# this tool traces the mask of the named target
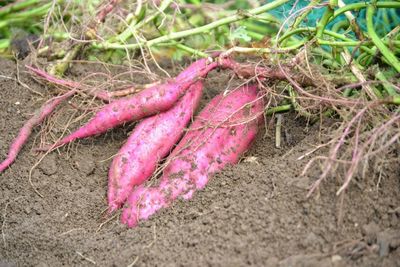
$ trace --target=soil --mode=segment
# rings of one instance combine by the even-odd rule
[[[110,219],[105,218],[108,166],[113,155],[117,152],[133,125],[127,125],[111,131],[104,135],[83,140],[48,154],[33,170],[32,168],[42,157],[31,150],[42,141],[51,142],[60,136],[74,109],[69,104],[60,109],[41,127],[37,127],[14,164],[0,175],[0,266],[248,266],[400,266],[400,167],[394,166],[376,178],[374,174],[364,179],[359,178],[352,182],[343,199],[335,194],[341,183],[340,179],[331,177],[321,184],[320,189],[307,199],[308,188],[320,173],[316,168],[303,177],[301,173],[310,156],[298,160],[320,142],[321,132],[320,125],[308,126],[305,120],[290,113],[284,115],[284,141],[281,148],[276,148],[273,130],[264,130],[239,164],[228,168],[214,177],[204,190],[197,192],[192,201],[180,201],[131,230],[121,224],[117,216]],[[0,59],[0,160],[4,159],[9,145],[26,119],[49,98],[54,88],[39,83],[21,68],[18,73],[15,62]],[[207,98],[226,87],[230,78],[225,72],[213,72],[213,77],[206,81]],[[71,78],[81,77],[95,71],[106,72],[99,66],[76,65],[67,75]],[[71,130],[83,121],[71,123]],[[140,75],[136,75],[137,82],[142,82]],[[311,157],[325,152],[317,151]],[[53,137],[43,141],[43,136]],[[31,170],[31,183],[28,177]],[[338,223],[341,214],[344,218]]]

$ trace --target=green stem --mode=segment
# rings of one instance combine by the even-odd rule
[[[175,46],[176,48],[193,55],[199,57],[207,58],[209,55],[201,51],[185,45],[178,42],[174,40],[171,41],[167,43],[161,43],[156,46],[162,47],[165,46]],[[161,35],[165,35],[166,33],[166,31],[161,29],[156,25],[155,24],[156,28]]]
[[[80,43],[78,44],[70,50],[67,53],[64,57],[64,58],[60,60],[55,62],[55,65],[50,66],[49,73],[50,74],[56,76],[60,76],[64,74],[64,73],[68,68],[71,61],[75,58],[77,54],[81,49],[83,45],[84,44]]]
[[[302,33],[305,32],[315,32],[317,28],[313,27],[308,27],[306,28],[299,28],[291,31],[285,34],[281,37],[278,39],[278,43],[280,43],[286,39],[296,34]],[[340,39],[348,43],[348,44],[352,44],[352,46],[356,46],[360,45],[360,42],[354,41],[351,39],[346,37],[345,35],[341,34],[328,30],[324,30],[324,34],[326,34],[335,38]],[[367,52],[373,55],[373,51],[369,48],[361,44],[360,48]],[[331,42],[337,46],[343,46],[347,45],[345,43],[337,42]],[[323,43],[329,45],[329,41],[325,41],[321,39],[318,39],[318,43],[321,44]]]
[[[361,43],[358,41],[349,41],[345,42],[335,41],[330,41],[319,39],[318,40],[318,44],[323,45],[335,46],[340,47],[358,46]]]
[[[338,41],[331,41],[320,39],[318,39],[318,43],[321,45],[326,45],[343,47],[348,46],[358,46],[361,44],[368,44],[372,42],[368,41],[370,42],[352,41],[342,41],[344,42]],[[398,46],[400,46],[400,41],[386,41],[381,43],[385,44],[383,43],[389,43]]]
[[[302,28],[298,28],[289,32],[288,32],[283,35],[278,39],[278,43],[280,43],[286,39],[294,35],[305,32],[316,32],[317,28],[313,27],[306,27]],[[332,31],[328,30],[324,30],[324,32],[323,33],[331,36],[335,38],[340,39],[346,41],[351,41],[353,40],[349,38],[342,34]]]
[[[26,22],[27,21],[23,18],[12,18],[14,19],[1,20],[0,23],[0,29],[1,29],[8,26],[13,24]]]
[[[234,47],[228,50],[228,51],[240,53],[250,53],[269,54],[282,54],[290,52],[291,50],[295,50],[304,45],[307,40],[302,40],[301,42],[297,42],[297,43],[291,46],[276,49],[270,48],[266,48],[238,47]]]
[[[266,13],[264,14],[262,14],[254,16],[253,15],[253,19],[264,22],[269,23],[273,23],[279,25],[283,22],[282,21],[274,16],[270,14]]]
[[[248,31],[247,32],[248,36],[249,36],[254,40],[260,41],[261,40],[264,38],[264,35],[256,32]]]
[[[393,104],[400,105],[400,96],[392,96],[391,100]]]
[[[332,31],[334,32],[338,32],[342,29],[345,29],[349,27],[349,22],[346,20],[342,20],[344,21],[340,21],[336,23],[332,26]]]
[[[290,98],[290,99],[292,103],[293,108],[301,115],[307,118],[312,118],[313,116],[312,114],[308,112],[298,103],[297,104],[296,97],[297,99],[297,94],[293,89],[293,87],[289,86],[288,90]]]
[[[232,23],[248,17],[249,16],[260,14],[275,8],[290,1],[288,0],[276,0],[272,2],[251,10],[247,12],[239,12],[236,14],[213,22],[193,29],[176,32],[169,33],[168,35],[162,36],[151,40],[138,42],[138,43],[122,45],[118,43],[93,43],[94,47],[102,49],[136,49],[141,46],[145,46],[150,47],[157,44],[169,41],[178,39],[189,36],[208,32],[223,25]]]
[[[374,6],[371,5],[367,7],[366,18],[367,29],[369,36],[372,40],[375,45],[380,51],[385,58],[386,58],[390,65],[392,65],[396,70],[396,71],[400,73],[400,63],[396,56],[387,48],[375,31],[373,23],[373,18],[375,10]]]
[[[334,14],[334,10],[332,6],[330,5],[328,6],[327,6],[325,11],[322,17],[318,23],[317,22],[316,31],[316,38],[321,38],[328,23],[330,19],[333,15]]]
[[[177,48],[181,50],[189,53],[195,56],[201,57],[205,58],[209,56],[209,55],[196,49],[190,47],[182,44],[177,43],[176,46]]]
[[[268,115],[272,115],[276,113],[285,112],[290,111],[292,109],[292,105],[288,104],[286,105],[278,106],[267,109],[266,113],[264,114]]]
[[[11,19],[25,19],[37,16],[41,16],[46,14],[52,5],[52,3],[48,3],[39,7],[23,12],[15,13],[8,15],[5,18],[4,16],[4,20]]]
[[[371,58],[373,56],[368,53],[364,52],[362,53],[358,56],[356,60],[357,60],[358,63],[364,67],[368,66],[369,65],[368,62]]]
[[[250,31],[261,34],[265,34],[268,30],[265,23],[261,24],[257,24],[253,21],[249,20],[247,20],[242,22],[239,24],[246,27],[246,31]]]
[[[313,52],[319,55],[324,58],[331,60],[335,60],[331,53],[327,51],[320,47],[315,47],[313,50]]]
[[[296,18],[291,28],[292,29],[298,28],[301,22],[302,21],[306,18],[315,6],[321,2],[321,0],[312,0],[307,7],[307,8],[300,16],[296,17]]]
[[[351,28],[359,40],[365,40],[364,35],[359,25],[358,24],[356,19],[352,12],[348,11],[346,13],[345,11],[345,16],[346,16]],[[339,4],[339,7],[342,7],[346,5],[343,1],[344,0],[338,0]]]
[[[333,9],[338,6],[338,0],[330,0],[329,2],[329,6],[332,10]]]
[[[357,10],[364,8],[366,8],[370,5],[369,4],[368,2],[360,1],[359,3],[349,4],[341,8],[337,9],[334,13],[334,14],[330,19],[330,21],[334,20],[335,18],[348,11]],[[376,6],[378,8],[400,8],[400,1],[390,1],[386,2],[378,2],[375,4],[373,5]]]
[[[394,88],[391,86],[386,77],[381,71],[378,71],[375,75],[376,78],[382,82],[382,85],[388,94],[388,95],[393,96],[399,96]]]
[[[9,4],[1,9],[0,12],[0,17],[23,9],[30,6],[34,5],[39,2],[41,1],[39,0],[25,0],[27,1],[12,3],[14,4]]]
[[[4,49],[8,48],[10,44],[10,40],[8,39],[0,39],[0,49]]]
[[[323,66],[328,66],[332,69],[339,69],[340,67],[339,63],[337,61],[328,59],[324,59],[322,62]]]
[[[191,54],[195,56],[206,58],[210,56],[208,54],[201,51],[185,45],[177,42],[176,41],[172,41],[170,42],[158,44],[155,46],[160,47],[171,47],[175,46],[176,48]]]
[[[350,97],[350,96],[352,92],[352,88],[346,88],[343,93],[343,96],[346,97]]]
[[[134,13],[134,15],[136,18],[140,18],[143,13],[144,15],[145,8],[143,8],[143,4],[142,1],[137,1],[137,5],[136,9]]]
[[[126,42],[127,39],[131,37],[134,33],[136,31],[141,27],[144,25],[149,23],[165,10],[171,3],[174,0],[164,0],[161,4],[157,11],[150,15],[140,22],[138,24],[136,20],[132,21],[130,25],[120,34],[116,37],[114,38],[121,42]],[[108,43],[111,44],[113,43]]]

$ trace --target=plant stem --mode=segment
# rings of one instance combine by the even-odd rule
[[[278,25],[279,25],[283,22],[271,14],[266,13],[264,14],[256,15],[252,16],[252,18],[258,21],[262,21],[268,23],[274,23]]]
[[[330,0],[329,2],[329,6],[332,10],[333,9],[338,6],[338,0]]]
[[[16,11],[18,11],[30,6],[34,5],[39,2],[41,1],[39,0],[26,0],[26,1],[9,4],[0,9],[0,17]]]
[[[238,12],[234,15],[227,17],[199,27],[193,29],[176,32],[169,33],[168,35],[162,36],[151,40],[145,41],[141,41],[137,43],[124,45],[117,43],[95,43],[91,44],[96,48],[103,49],[136,49],[142,46],[150,47],[157,44],[185,37],[202,33],[206,33],[214,29],[223,25],[229,24],[251,16],[260,14],[284,4],[290,1],[288,0],[276,0],[272,2],[246,12]]]
[[[345,12],[345,16],[346,16],[351,27],[356,36],[359,40],[364,40],[364,36],[361,30],[361,29],[357,23],[355,16],[350,11],[346,11],[348,12]],[[342,1],[344,0],[339,0],[338,3],[339,7],[344,7],[346,4]]]
[[[308,112],[296,101],[297,97],[298,97],[296,92],[294,91],[292,86],[289,86],[288,91],[293,108],[301,115],[307,118],[312,118],[313,116],[312,114]]]
[[[272,53],[284,54],[296,49],[303,45],[304,45],[305,41],[303,42],[299,42],[294,45],[282,48],[275,49],[271,48],[261,48],[241,47],[233,47],[225,52],[228,56],[229,55],[236,52],[239,53],[247,53],[266,54],[274,54]]]
[[[135,31],[144,25],[147,24],[157,17],[160,14],[170,5],[173,0],[164,0],[161,4],[157,11],[150,15],[140,22],[138,24],[136,20],[132,21],[130,25],[120,34],[116,37],[114,38],[121,42],[126,42],[126,40],[132,36]],[[111,44],[113,43],[109,43],[107,44]]]
[[[9,39],[0,39],[0,49],[7,49],[9,47],[10,41]]]
[[[264,35],[256,32],[248,31],[247,30],[247,35],[252,38],[252,40],[260,41],[261,40],[264,38]]]
[[[345,48],[341,55],[344,60],[349,67],[350,67],[351,71],[357,79],[359,82],[364,83],[366,82],[366,79],[361,71],[361,66],[360,66],[354,61],[352,59],[350,52]],[[365,92],[370,98],[370,99],[375,100],[382,97],[382,96],[378,90],[372,86],[368,85],[369,84],[365,84],[361,86]],[[344,94],[347,94],[346,90]]]
[[[318,28],[314,27],[305,27],[303,28],[298,28],[286,33],[279,38],[278,43],[280,43],[286,39],[296,34],[302,33],[305,32],[316,32]],[[346,41],[354,41],[342,34],[332,31],[328,30],[324,30],[324,32],[323,33],[331,36],[335,38],[340,39]]]
[[[64,74],[64,73],[68,68],[71,61],[75,58],[77,54],[81,49],[83,45],[82,43],[78,43],[70,50],[67,53],[64,57],[64,58],[60,60],[55,62],[55,65],[51,66],[48,72],[50,74],[54,76],[58,76]]]
[[[266,113],[264,114],[268,115],[271,115],[277,113],[290,111],[292,109],[292,105],[288,104],[286,105],[285,105],[274,107],[267,109]]]
[[[345,35],[328,30],[324,30],[324,32],[323,33],[338,39],[340,39],[346,42],[346,43],[341,42],[337,42],[327,41],[320,39],[317,40],[319,44],[333,45],[338,46],[345,46],[349,45],[354,46],[359,46],[360,42],[359,41],[355,41],[345,36]],[[306,28],[301,28],[295,29],[283,35],[283,36],[279,38],[278,43],[280,43],[286,39],[296,34],[298,34],[304,32],[315,32],[317,28],[313,27],[308,27]],[[373,54],[373,50],[363,45],[359,47],[370,54]]]
[[[298,28],[301,22],[302,21],[303,21],[305,17],[307,17],[314,7],[322,1],[320,0],[312,0],[307,7],[307,8],[300,16],[296,17],[296,18],[292,26],[291,25],[291,29],[294,29]]]
[[[331,29],[332,29],[333,32],[338,32],[342,29],[347,29],[345,28],[349,27],[349,22],[345,20],[341,21],[340,21],[334,24]]]
[[[163,43],[156,46],[174,46],[179,49],[183,51],[187,52],[195,56],[206,58],[210,56],[208,54],[201,51],[185,45],[177,42],[176,41],[172,41],[168,43]]]
[[[346,41],[342,42],[338,41],[330,41],[319,39],[318,38],[318,43],[322,45],[326,45],[343,47],[350,46],[359,46],[362,44],[368,44],[372,42],[368,41],[370,42],[354,41]],[[388,43],[392,44],[396,46],[400,46],[400,41],[384,41],[386,42],[382,42],[382,44]]]
[[[396,71],[400,73],[400,63],[396,56],[387,48],[375,31],[373,23],[373,18],[375,10],[374,6],[371,5],[367,7],[366,16],[366,23],[367,29],[369,36],[372,40],[372,41],[386,59],[387,59],[388,63],[396,69]]]
[[[43,5],[36,8],[31,9],[27,11],[17,13],[13,13],[4,17],[4,20],[11,19],[25,19],[30,18],[34,16],[41,16],[47,13],[47,12],[50,8],[52,5],[52,3],[48,3],[48,4]]]
[[[393,104],[400,105],[400,96],[392,96],[391,101]]]
[[[318,22],[316,26],[316,38],[321,38],[328,23],[330,19],[333,15],[334,14],[334,10],[330,3],[329,7],[328,5],[322,17]]]
[[[361,1],[358,3],[350,4],[346,4],[344,7],[340,8],[335,11],[333,16],[330,19],[330,21],[333,20],[340,15],[348,11],[357,10],[364,8],[367,8],[370,4],[367,2]],[[387,2],[378,2],[374,4],[375,7],[380,8],[400,8],[400,1],[389,1]]]
[[[394,88],[391,86],[386,77],[381,71],[378,71],[375,75],[376,78],[382,82],[382,85],[388,94],[388,95],[393,96],[399,96]]]
[[[23,18],[11,18],[13,19],[1,20],[0,23],[0,29],[1,29],[10,25],[18,23],[23,23],[25,22],[26,24],[26,20]]]

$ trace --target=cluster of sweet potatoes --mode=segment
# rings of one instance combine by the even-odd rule
[[[256,85],[250,84],[214,97],[195,118],[187,129],[199,105],[203,89],[203,80],[211,70],[222,66],[220,61],[209,59],[200,59],[192,64],[177,76],[163,84],[150,87],[132,96],[113,101],[99,110],[91,120],[77,130],[53,145],[41,149],[46,150],[61,146],[79,138],[83,138],[102,133],[126,122],[139,121],[127,140],[113,160],[109,172],[108,195],[108,212],[111,213],[123,207],[121,221],[131,227],[137,225],[138,221],[147,219],[159,209],[167,207],[177,198],[190,199],[195,191],[204,188],[212,174],[222,169],[228,164],[235,164],[254,139],[263,116],[264,104]],[[8,156],[0,165],[0,173],[15,160],[17,154],[28,137],[34,123],[39,123],[53,108],[56,104],[48,103],[39,112],[36,119],[21,129],[20,133],[11,146]],[[165,161],[162,174],[156,185],[146,186],[145,182],[152,177],[161,160]]]

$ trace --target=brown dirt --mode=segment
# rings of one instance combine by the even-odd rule
[[[241,163],[222,172],[214,177],[206,188],[188,202],[179,201],[172,208],[165,210],[133,229],[128,229],[115,218],[100,227],[105,220],[102,213],[106,208],[107,173],[110,157],[116,153],[131,126],[118,128],[102,136],[77,142],[68,148],[52,152],[32,172],[32,184],[44,197],[39,197],[34,191],[28,180],[30,168],[41,158],[30,150],[37,146],[40,138],[38,127],[14,164],[0,176],[0,266],[119,266],[127,266],[133,263],[140,266],[400,266],[400,196],[400,166],[393,166],[392,170],[383,173],[378,186],[378,177],[369,177],[365,180],[357,179],[351,185],[344,199],[342,224],[337,224],[341,200],[335,194],[340,182],[332,177],[322,184],[322,188],[309,199],[305,198],[308,186],[318,177],[318,171],[311,172],[309,176],[301,177],[300,173],[309,158],[297,160],[319,142],[320,130],[317,126],[308,127],[303,119],[287,113],[284,123],[287,134],[283,148],[275,148],[273,135],[270,130],[265,137],[261,135]],[[3,59],[0,63],[0,128],[0,160],[4,159],[10,143],[28,116],[48,98],[50,89],[32,80],[28,74],[21,73],[21,80],[31,88],[44,94],[44,98],[33,93],[15,81],[16,69],[15,63]],[[210,95],[227,87],[229,77],[224,73],[219,73],[210,78],[206,87]],[[94,68],[74,67],[70,75],[74,77],[85,75]],[[57,120],[67,122],[72,107],[64,112],[57,112]],[[61,134],[62,125],[53,125],[52,133],[56,136]]]

